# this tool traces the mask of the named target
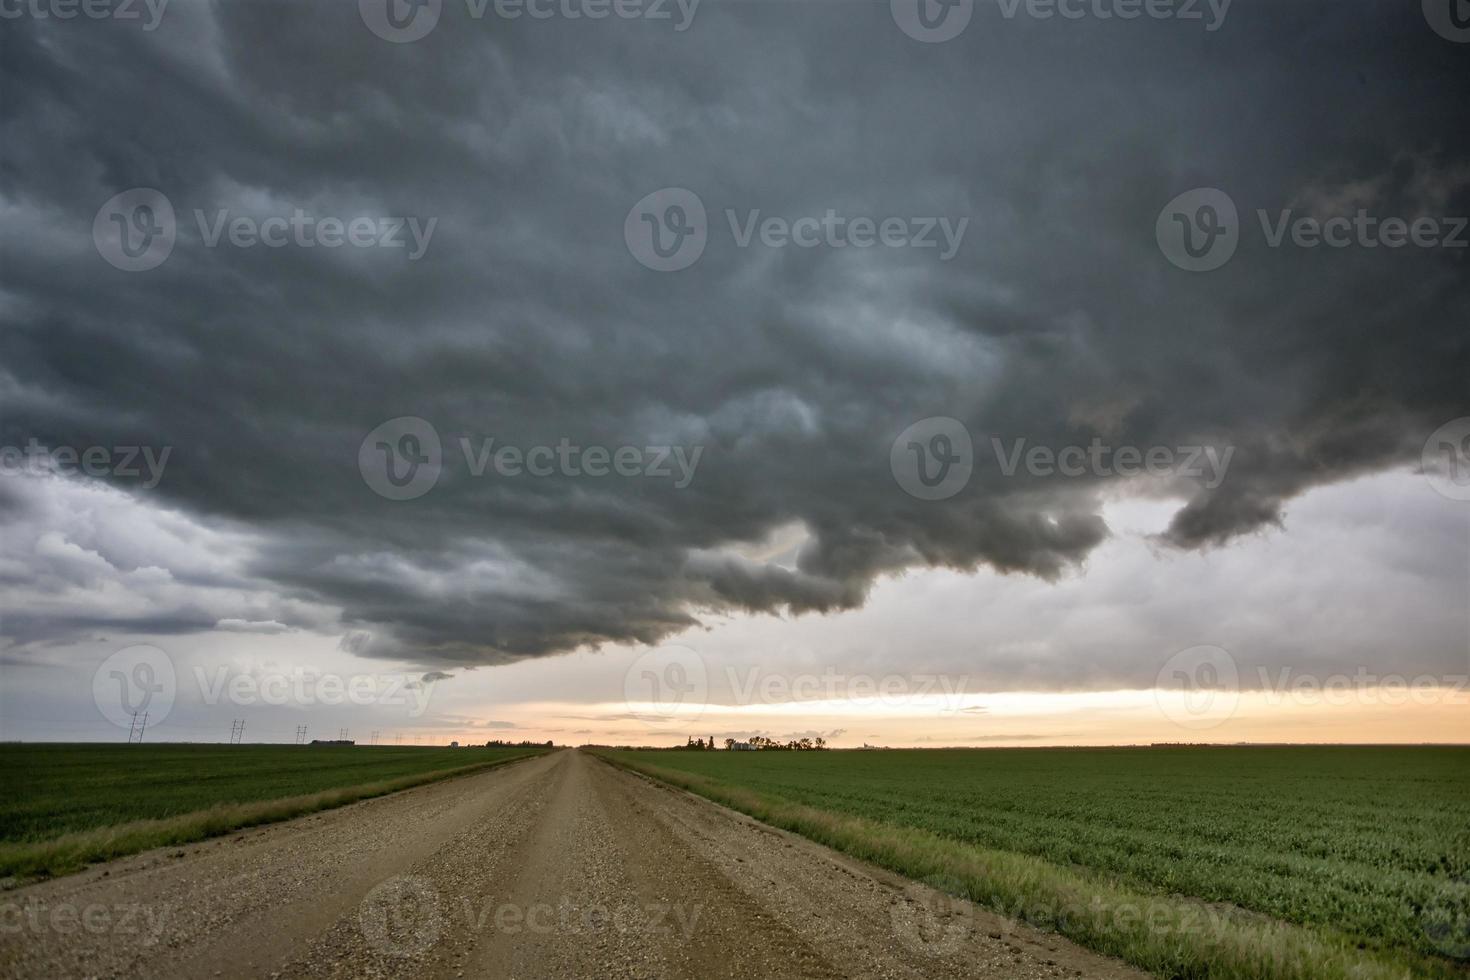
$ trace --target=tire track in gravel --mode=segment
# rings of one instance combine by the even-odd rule
[[[613,784],[616,772],[580,752],[569,755],[566,777],[503,899],[496,898],[491,922],[506,916],[484,939],[467,975],[536,980],[571,977],[807,978],[811,980],[841,977],[806,940],[764,913],[759,902],[739,892],[631,808]]]
[[[97,866],[79,874],[22,888],[0,896],[0,977],[268,976],[301,938],[315,934],[358,903],[385,875],[406,871],[476,820],[507,805],[558,761],[556,753],[303,817],[183,847],[159,850]]]
[[[799,933],[844,977],[963,977],[1052,980],[1081,977],[1103,980],[1147,980],[1148,975],[1120,961],[1087,951],[1062,937],[1027,926],[942,891],[948,881],[917,882],[863,863],[796,835],[772,827],[677,788],[603,763],[598,764],[611,794],[621,799],[626,824],[637,827],[664,854],[681,849],[733,889],[759,900],[762,915]]]
[[[462,975],[466,960],[489,925],[486,899],[500,891],[522,864],[525,842],[547,818],[550,802],[564,783],[569,753],[561,752],[506,795],[501,805],[486,810],[479,820],[410,867],[385,875],[376,868],[377,878],[358,904],[344,911],[281,969],[279,977],[354,978]]]

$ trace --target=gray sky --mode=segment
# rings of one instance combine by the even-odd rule
[[[1469,508],[1415,473],[1432,432],[1470,413],[1467,340],[1470,166],[1461,89],[1470,47],[1438,32],[1418,4],[1237,1],[1200,19],[1099,17],[1105,2],[1070,20],[977,0],[962,32],[924,42],[905,3],[670,2],[668,18],[568,18],[580,1],[516,19],[443,0],[396,34],[379,3],[170,2],[156,21],[19,16],[0,22],[0,446],[107,450],[94,475],[65,460],[0,473],[0,638],[8,737],[32,737],[21,703],[46,690],[51,717],[96,713],[83,686],[102,655],[138,639],[191,663],[228,655],[287,663],[338,656],[419,674],[696,640],[713,661],[801,662],[964,673],[982,691],[1148,688],[1171,650],[1218,642],[1244,666],[1464,672]],[[1183,222],[1221,217],[1229,259],[1199,272],[1169,242]],[[1362,213],[1343,248],[1276,231],[1282,222]],[[1074,475],[1023,455],[1099,446]],[[1425,243],[1383,244],[1388,218],[1422,226]],[[1157,473],[1131,474],[1118,448],[1162,452]],[[936,490],[914,475],[952,453],[960,469]],[[119,250],[152,229],[158,242],[140,258]],[[935,608],[945,588],[966,589],[964,602]]]

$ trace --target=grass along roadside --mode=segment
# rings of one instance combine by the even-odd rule
[[[613,752],[595,753],[607,762],[689,791],[858,858],[915,879],[945,882],[948,890],[1001,914],[1057,933],[1093,950],[1122,959],[1162,977],[1238,980],[1373,980],[1385,978],[1466,976],[1451,965],[1400,952],[1363,950],[1346,937],[1327,930],[1282,922],[1258,914],[1175,895],[1153,894],[1123,886],[1112,880],[1027,855],[978,847],[922,830],[821,810],[698,775],[635,761]]]
[[[201,810],[164,818],[139,820],[65,834],[49,840],[0,844],[0,884],[8,888],[38,879],[76,872],[91,864],[137,853],[154,848],[192,843],[245,828],[284,820],[439,781],[475,773],[542,754],[540,750],[529,749],[522,753],[507,755],[461,767],[436,770],[283,798],[219,804]]]

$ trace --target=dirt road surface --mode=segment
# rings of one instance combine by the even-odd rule
[[[873,868],[572,749],[284,823],[97,866],[80,874],[0,894],[0,976],[29,978],[96,977],[565,978],[1006,978],[1143,978],[1132,969],[928,888]]]

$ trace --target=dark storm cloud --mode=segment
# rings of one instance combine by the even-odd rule
[[[340,607],[352,651],[439,664],[497,662],[606,641],[655,641],[721,609],[825,612],[860,605],[875,577],[926,564],[1058,576],[1108,536],[1097,502],[1112,477],[1002,476],[989,439],[1038,445],[1235,446],[1228,477],[1214,489],[1188,476],[1167,484],[1181,506],[1165,537],[1178,547],[1206,547],[1281,521],[1283,504],[1307,488],[1413,460],[1431,430],[1466,411],[1466,250],[1268,247],[1253,212],[1366,206],[1381,216],[1470,213],[1470,159],[1458,90],[1470,53],[1429,30],[1416,4],[1236,2],[1218,32],[1175,21],[1028,21],[979,2],[968,31],[946,44],[919,44],[897,29],[886,4],[704,3],[686,32],[648,21],[472,21],[455,0],[423,41],[391,45],[366,30],[355,4],[175,2],[155,32],[113,22],[2,24],[4,284],[0,297],[4,444],[174,446],[157,501],[253,532],[249,574],[302,603]],[[288,217],[297,207],[318,216],[438,219],[420,259],[380,248],[206,247],[193,213]],[[961,246],[948,262],[934,249],[737,246],[724,214],[968,218]],[[475,475],[459,443],[704,448],[688,486],[649,476]],[[1241,210],[1240,249],[1223,269],[1189,274],[1163,259],[1153,225],[1165,201],[1200,185],[1226,189]],[[692,268],[666,274],[642,267],[624,246],[623,222],[634,202],[662,186],[691,188],[709,209],[709,246]],[[92,219],[113,194],[139,185],[163,190],[178,214],[178,243],[161,267],[133,274],[111,268],[92,246]],[[960,418],[975,438],[975,474],[960,494],[935,502],[906,495],[889,470],[889,446],[908,424],[933,415]],[[444,445],[444,473],[428,494],[399,502],[374,494],[357,470],[359,445],[380,422],[408,414],[431,422]],[[743,557],[743,550],[796,523],[808,533],[791,566]],[[24,619],[28,636],[116,625],[115,617]],[[0,520],[25,520],[0,485]],[[275,613],[232,620],[301,626]]]

